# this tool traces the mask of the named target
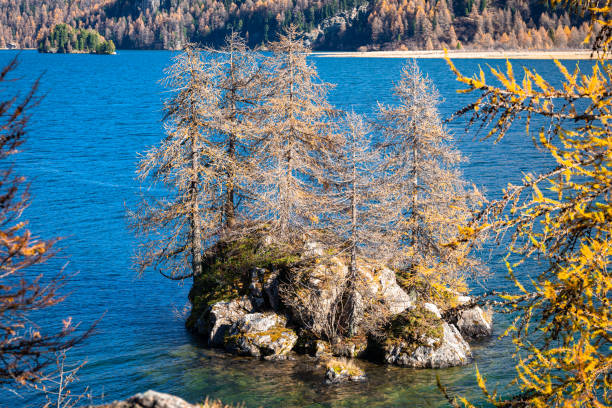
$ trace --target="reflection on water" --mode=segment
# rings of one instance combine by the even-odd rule
[[[279,361],[263,361],[247,357],[234,356],[219,350],[205,348],[194,342],[179,347],[167,353],[166,359],[172,360],[173,369],[170,376],[183,391],[183,396],[194,402],[201,401],[208,395],[213,395],[227,403],[244,403],[248,407],[268,406],[289,407],[437,407],[447,405],[436,385],[436,375],[453,392],[477,397],[473,365],[437,370],[421,370],[384,365],[360,360],[358,364],[365,370],[368,378],[367,382],[330,385],[324,384],[324,370],[315,359],[307,356],[296,356],[295,360]],[[476,360],[496,358],[498,364],[504,357],[491,355],[492,343],[498,340],[491,339],[474,346]],[[167,366],[145,372],[150,379],[161,384],[168,380]]]

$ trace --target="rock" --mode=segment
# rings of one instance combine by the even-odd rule
[[[255,307],[256,309],[260,309],[265,305],[264,292],[262,281],[267,271],[261,268],[253,268],[250,273],[249,298]]]
[[[263,286],[265,298],[271,308],[275,311],[280,311],[281,303],[279,295],[279,271],[272,271],[265,280]]]
[[[321,356],[329,354],[331,349],[329,343],[325,341],[321,340],[315,340],[314,343],[314,351],[313,356],[316,357],[321,357]]]
[[[327,18],[322,21],[318,25],[305,35],[309,45],[319,40],[324,37],[326,33],[343,29],[344,30],[352,26],[361,13],[366,13],[368,5],[367,3],[357,7],[355,7],[350,10],[346,10],[340,11],[335,15]]]
[[[378,277],[381,286],[380,291],[382,298],[386,305],[388,305],[391,314],[397,314],[402,312],[408,308],[411,308],[416,300],[414,295],[410,295],[403,290],[398,284],[396,279],[395,272],[388,268],[384,267],[378,273]]]
[[[325,384],[334,384],[351,381],[356,382],[366,381],[366,376],[364,371],[349,360],[343,360],[331,359],[326,364]]]
[[[459,305],[463,305],[468,303],[473,299],[469,296],[461,295],[458,295],[457,298],[457,302]]]
[[[320,243],[313,241],[309,241],[311,242],[306,242],[304,245],[304,250],[302,254],[302,258],[312,258],[321,257],[324,255],[324,251],[323,247]]]
[[[197,331],[200,335],[204,336],[207,341],[209,346],[214,347],[222,347],[224,344],[224,339],[229,329],[245,315],[253,311],[254,305],[247,296],[225,302],[218,302],[212,305],[197,321],[195,327]]]
[[[313,333],[305,329],[298,330],[298,340],[293,350],[302,354],[307,354],[313,357],[319,358],[323,356],[327,356],[331,357],[331,347],[328,341],[321,340],[316,338]]]
[[[425,309],[429,311],[435,315],[439,320],[442,317],[440,312],[438,308],[435,304],[431,303],[424,303],[423,305]]]
[[[384,360],[388,363],[403,366],[418,368],[442,368],[463,365],[467,364],[471,359],[471,351],[469,346],[461,336],[457,328],[445,322],[442,322],[443,335],[440,344],[433,338],[424,339],[421,345],[415,346],[402,341],[389,344],[385,347],[384,354]]]
[[[249,298],[257,310],[263,310],[270,308],[275,311],[279,310],[281,306],[279,295],[279,271],[272,271],[262,268],[253,268],[250,273]]]
[[[333,315],[332,311],[340,302],[348,273],[348,266],[339,257],[332,257],[316,265],[312,270],[307,272],[307,283],[301,284],[303,288],[301,294],[297,291],[291,294],[291,299],[286,303],[294,320],[300,326],[309,328],[312,332],[320,334],[325,332],[325,326],[329,324],[328,319]],[[379,302],[387,309],[387,313],[394,315],[414,306],[415,297],[408,294],[398,285],[394,270],[360,260],[357,264],[357,276],[354,280],[357,291],[355,301],[356,324],[361,323],[366,306],[365,303],[371,301]]]
[[[260,357],[268,359],[281,359],[286,358],[287,354],[292,350],[297,340],[297,336],[293,330],[285,327],[286,322],[286,318],[277,314],[268,312],[269,313],[254,313],[245,315],[231,327],[225,339],[225,346],[227,350],[241,355],[246,355]]]
[[[150,390],[143,393],[137,394],[124,401],[117,401],[112,403],[96,406],[95,408],[196,408],[201,407],[188,403],[179,397]],[[206,404],[201,408],[205,408],[211,405]],[[93,406],[87,406],[90,408],[94,408]]]
[[[491,314],[486,312],[479,306],[474,307],[460,312],[459,313],[456,325],[459,331],[467,340],[475,340],[490,336],[492,333],[492,318]]]

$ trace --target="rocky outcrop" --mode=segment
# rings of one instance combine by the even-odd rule
[[[416,300],[416,295],[406,293],[399,285],[396,279],[395,272],[387,267],[382,267],[375,276],[377,275],[380,286],[379,292],[384,303],[389,307],[389,311],[392,315],[400,313],[413,306]],[[369,268],[365,268],[363,272],[365,274],[373,270],[371,267]]]
[[[89,406],[83,408],[210,408],[217,407],[221,408],[223,404],[212,404],[206,403],[203,405],[193,405],[178,397],[150,390],[143,393],[137,394],[124,401],[118,401],[107,404],[95,406]]]
[[[463,337],[469,341],[474,341],[491,336],[493,331],[492,324],[492,311],[486,311],[481,307],[477,305],[472,297],[468,296],[457,296],[458,307],[447,311],[445,317],[448,322],[455,325]]]
[[[297,336],[294,331],[286,327],[286,318],[271,312],[269,313],[258,313],[246,314],[231,327],[225,339],[225,347],[227,350],[237,354],[253,356],[268,359],[281,359],[286,358],[287,354],[292,350],[297,340]]]
[[[325,333],[325,325],[329,325],[329,317],[333,315],[332,310],[337,307],[345,293],[345,289],[348,277],[348,265],[336,256],[315,265],[304,278],[305,282],[299,282],[300,289],[292,292],[285,292],[286,305],[293,318],[299,326],[306,327],[316,333]],[[386,308],[386,314],[394,315],[400,313],[414,305],[416,297],[407,293],[397,283],[395,272],[388,268],[366,262],[358,262],[356,276],[353,280],[356,287],[356,310],[357,320],[363,317],[368,302],[377,304]]]
[[[442,368],[463,365],[467,364],[471,359],[471,351],[469,346],[461,336],[457,329],[453,325],[443,322],[442,325],[443,334],[441,340],[435,339],[434,337],[423,339],[422,344],[416,346],[407,342],[402,340],[386,345],[384,352],[384,360],[388,363],[402,366],[418,368]]]
[[[194,306],[188,327],[193,328],[207,340],[209,346],[222,347],[233,353],[267,359],[285,359],[294,351],[325,360],[333,356],[346,358],[373,357],[389,364],[412,367],[435,368],[467,364],[471,359],[471,350],[464,338],[471,341],[491,334],[491,318],[480,307],[472,305],[470,297],[450,293],[461,305],[454,309],[439,309],[437,305],[417,296],[416,292],[408,292],[399,285],[394,270],[364,259],[358,259],[356,275],[349,277],[349,269],[345,259],[339,256],[326,257],[324,248],[315,242],[306,242],[300,251],[288,253],[274,248],[273,242],[259,239],[229,244],[218,260],[208,260],[214,267],[199,281],[194,284],[190,296]],[[347,338],[346,327],[337,328],[350,320],[353,325],[352,337]],[[215,301],[227,297],[231,293],[237,293],[241,296],[233,300]],[[335,382],[337,375],[330,372],[330,381]],[[355,289],[348,293],[347,288]]]
[[[365,4],[358,7],[355,7],[349,10],[340,11],[340,12],[333,16],[325,19],[312,30],[305,34],[306,39],[308,44],[314,44],[329,32],[334,32],[340,30],[345,30],[352,25],[359,16],[360,13],[366,13],[368,6]]]
[[[209,307],[206,311],[197,321],[195,327],[197,332],[207,340],[209,346],[214,347],[222,347],[224,344],[224,339],[229,329],[243,317],[254,310],[253,302],[246,296],[229,301],[223,302],[218,302]]]

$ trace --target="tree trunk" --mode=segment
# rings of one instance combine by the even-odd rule
[[[357,174],[355,162],[355,153],[353,149],[353,163],[352,186],[351,209],[351,225],[352,229],[351,234],[351,255],[348,278],[347,284],[348,298],[348,308],[349,312],[348,321],[348,333],[349,337],[354,336],[356,332],[358,316],[357,315],[357,296],[355,282],[357,278],[356,240],[357,228],[357,205],[356,207],[357,195],[356,185],[357,179]]]
[[[198,165],[200,160],[197,148],[196,132],[193,132],[191,140],[191,167],[193,172],[189,190],[191,208],[190,221],[190,237],[192,264],[192,272],[194,280],[201,273],[202,263],[202,236],[201,225],[202,225],[199,202],[198,179]]]

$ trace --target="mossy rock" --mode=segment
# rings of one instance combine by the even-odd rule
[[[352,360],[344,359],[331,359],[326,362],[325,367],[326,371],[325,378],[325,384],[333,384],[351,381],[355,382],[366,381],[366,376],[364,370],[357,366]]]
[[[413,350],[420,346],[425,346],[437,349],[442,343],[444,333],[442,325],[443,321],[420,304],[397,315],[390,321],[385,330],[385,337],[376,342],[378,346],[382,348],[403,343],[408,346],[408,349]]]
[[[250,272],[256,268],[272,273],[272,271],[280,271],[284,274],[294,264],[300,260],[299,254],[291,248],[272,244],[266,244],[262,236],[255,234],[233,241],[223,241],[216,244],[204,260],[201,274],[196,277],[188,296],[192,306],[191,313],[186,323],[187,328],[193,329],[198,319],[207,309],[211,305],[217,302],[232,300],[248,294],[251,278]],[[263,279],[268,279],[264,274]]]
[[[226,336],[224,341],[226,349],[237,354],[264,357],[279,357],[284,356],[292,350],[297,340],[297,336],[293,330],[284,326],[286,322],[286,318],[270,313],[253,313],[246,316],[234,325]]]

